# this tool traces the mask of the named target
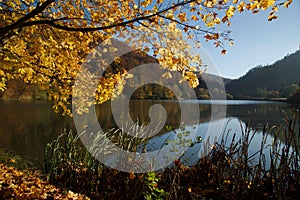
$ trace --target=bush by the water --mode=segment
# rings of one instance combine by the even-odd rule
[[[292,95],[288,100],[289,102],[294,103],[300,105],[300,89],[299,89],[295,92],[296,93]]]

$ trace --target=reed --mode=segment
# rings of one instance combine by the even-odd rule
[[[250,155],[249,147],[252,142],[255,135],[258,134],[258,129],[252,129],[247,124],[245,128],[241,128],[241,137],[237,139],[237,133],[231,135],[228,131],[223,137],[221,141],[211,146],[210,153],[206,156],[200,159],[196,166],[188,167],[180,165],[180,161],[176,162],[176,168],[165,170],[163,176],[164,183],[162,187],[164,190],[169,191],[169,195],[168,199],[299,199],[300,180],[299,177],[300,173],[299,162],[299,127],[296,122],[298,115],[292,120],[285,120],[288,122],[280,127],[269,127],[265,125],[262,132],[262,138],[258,150]],[[267,143],[267,133],[272,133],[274,138],[271,144]],[[269,166],[266,160],[269,157]]]
[[[45,160],[45,171],[50,182],[61,187],[83,194],[93,199],[153,199],[157,198],[164,199],[299,199],[300,181],[299,158],[299,138],[300,134],[298,122],[299,117],[297,112],[292,120],[286,117],[286,123],[278,127],[265,125],[260,132],[258,128],[254,129],[248,124],[240,129],[240,133],[225,132],[220,140],[214,145],[207,145],[209,152],[206,156],[200,159],[195,166],[185,166],[180,164],[180,159],[174,161],[175,167],[163,169],[159,172],[139,174],[121,172],[107,167],[96,161],[80,142],[79,136],[68,132],[63,133],[52,143],[47,145]],[[113,129],[104,133],[117,147],[133,151],[142,151],[146,149],[140,147],[146,144],[147,140],[139,139],[124,133],[123,129]],[[261,134],[261,139],[257,151],[251,154],[250,147],[256,134]],[[97,143],[91,148],[96,152],[101,153],[102,140],[96,137]],[[131,131],[141,134],[143,128],[131,127]],[[271,143],[267,141],[267,134],[272,134],[274,139]]]
[[[113,198],[119,197],[132,199],[139,199],[141,196],[144,190],[140,190],[144,179],[144,177],[138,177],[134,175],[112,169],[106,167],[93,157],[92,154],[97,156],[103,153],[110,153],[114,146],[108,146],[103,139],[103,134],[94,137],[88,150],[83,146],[80,140],[80,135],[73,134],[71,131],[67,132],[66,131],[51,143],[47,144],[45,152],[45,168],[44,173],[47,174],[47,179],[51,184],[80,193],[95,199],[104,198],[108,198],[113,194]],[[125,129],[112,129],[104,133],[104,136],[108,138],[118,147],[127,150],[136,152],[144,144],[146,144],[147,140],[131,136],[123,131]],[[133,131],[139,135],[143,134],[144,126],[133,126],[126,130]],[[130,191],[134,188],[134,192]],[[84,132],[80,134],[86,134]]]

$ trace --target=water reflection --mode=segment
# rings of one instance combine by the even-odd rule
[[[199,158],[203,157],[209,154],[212,148],[214,143],[209,143],[204,141],[203,139],[201,143],[197,142],[197,138],[205,138],[205,134],[210,126],[213,129],[219,126],[223,126],[223,120],[218,120],[204,123],[198,125],[198,133],[195,138],[193,147],[188,148],[184,155],[180,159],[183,164],[191,166],[196,164],[199,160]],[[259,160],[259,155],[260,147],[263,141],[264,147],[262,153],[265,154],[266,168],[269,168],[270,164],[270,151],[274,142],[274,138],[272,134],[264,135],[261,131],[257,130],[251,130],[249,135],[251,139],[251,142],[249,142],[249,148],[248,154],[253,164],[257,164]],[[241,134],[246,130],[246,124],[237,118],[227,118],[224,120],[228,122],[221,133],[212,141],[220,143],[223,139],[227,147],[229,147],[232,141],[234,137],[234,142],[239,142],[245,135]],[[148,148],[152,150],[152,149],[161,148],[161,146],[168,145],[177,139],[173,131],[158,137],[154,138],[149,141]],[[282,142],[279,148],[280,149],[282,148],[284,143]]]
[[[51,104],[47,103],[30,103],[12,102],[8,103],[4,102],[0,102],[0,149],[5,148],[10,149],[14,151],[18,154],[28,157],[34,158],[43,159],[45,144],[51,141],[56,138],[58,134],[62,132],[64,128],[68,129],[72,128],[71,118],[66,117],[64,118],[55,113],[51,109]]]
[[[18,102],[8,103],[0,102],[0,148],[8,148],[14,150],[17,154],[42,160],[43,158],[45,144],[56,138],[58,134],[63,132],[64,129],[74,129],[74,124],[72,119],[67,117],[62,117],[51,110],[51,104],[47,103],[22,103]],[[224,131],[231,130],[230,134],[241,132],[241,126],[249,125],[252,129],[257,129],[259,134],[265,124],[280,126],[285,123],[285,114],[290,117],[293,115],[293,106],[285,103],[256,101],[228,101],[225,105],[224,101],[186,101],[183,103],[192,104],[199,104],[200,116],[199,123],[196,125],[200,127],[198,135],[204,138],[204,134],[210,129],[214,132],[214,127],[222,126],[221,121],[225,119],[218,117],[218,111],[222,111],[225,106],[227,110],[226,120],[232,119]],[[165,125],[156,138],[152,140],[152,144],[149,143],[149,148],[159,148],[167,138],[174,137],[166,127],[178,128],[181,120],[181,112],[179,102],[175,100],[173,101],[146,100],[144,101],[134,100],[130,102],[130,112],[132,119],[140,123],[149,123],[149,119],[148,113],[150,106],[158,103],[165,108],[167,115],[167,120]],[[110,103],[108,102],[97,107],[98,121],[104,129],[108,130],[116,126],[110,107]],[[191,160],[190,162],[195,162],[201,151],[200,144],[195,144],[186,154],[184,159]],[[214,103],[214,110],[217,114],[212,121],[212,103]],[[188,127],[190,122],[185,122]]]

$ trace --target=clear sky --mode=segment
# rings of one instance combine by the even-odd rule
[[[236,13],[236,14],[231,20],[232,26],[228,29],[232,31],[231,36],[234,40],[234,46],[228,46],[226,55],[221,55],[220,53],[221,49],[216,49],[211,42],[203,42],[204,54],[201,51],[203,60],[207,65],[207,72],[215,74],[213,64],[221,76],[228,78],[237,78],[243,75],[252,68],[259,65],[264,65],[271,64],[289,54],[294,52],[300,48],[300,0],[294,0],[290,7],[286,9],[283,7],[279,9],[278,18],[270,22],[267,20],[269,11],[256,14],[252,14],[251,12],[245,12],[241,14]]]

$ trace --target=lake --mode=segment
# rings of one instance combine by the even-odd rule
[[[160,148],[170,138],[174,138],[174,132],[165,127],[170,127],[176,130],[180,125],[181,115],[180,104],[194,104],[199,106],[200,116],[199,122],[192,124],[185,122],[187,128],[192,125],[197,126],[197,132],[195,137],[204,139],[208,133],[216,137],[220,140],[222,133],[228,133],[229,138],[235,133],[239,135],[246,126],[256,131],[256,136],[253,141],[250,151],[255,152],[258,148],[264,125],[281,127],[286,123],[285,116],[292,117],[297,108],[289,104],[281,102],[261,101],[231,100],[227,101],[219,100],[212,101],[208,100],[202,100],[192,101],[186,100],[182,101],[170,100],[132,100],[130,103],[130,115],[140,123],[149,123],[150,119],[148,113],[150,106],[156,104],[160,104],[166,109],[167,119],[163,129],[158,133],[156,137],[152,138],[147,145],[148,151]],[[33,103],[15,102],[0,102],[0,149],[9,149],[22,156],[32,159],[43,160],[45,144],[52,141],[66,129],[75,131],[73,119],[68,117],[63,117],[51,110],[52,105],[48,102],[37,102]],[[103,129],[108,130],[117,126],[114,120],[110,106],[110,101],[97,107],[98,121]],[[186,152],[183,159],[189,164],[196,163],[199,156],[202,143],[200,142],[195,145]],[[268,142],[272,141],[273,135],[269,132]],[[218,114],[225,110],[225,115]]]

